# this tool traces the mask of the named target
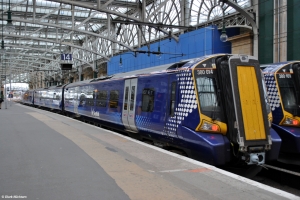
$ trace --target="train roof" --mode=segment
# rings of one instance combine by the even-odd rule
[[[138,70],[130,71],[131,72],[119,73],[117,74],[112,77],[113,79],[124,78],[137,77],[135,76],[146,74],[152,74],[161,72],[165,72],[165,70],[173,70],[179,68],[188,61],[182,61],[180,62],[172,63],[159,66],[147,68],[142,69]]]
[[[84,85],[88,83],[89,83],[95,79],[88,79],[90,80],[86,80],[72,83],[69,84],[65,87],[70,87]]]
[[[60,89],[69,84],[68,82],[67,84],[52,86],[43,88],[31,89],[27,91],[42,91],[54,89]]]
[[[65,86],[69,84],[69,83],[66,84],[53,86],[51,86],[47,88],[44,89],[60,89]]]
[[[174,70],[179,68],[189,61],[190,60],[184,60],[174,63],[172,63],[159,66],[153,67],[137,70],[132,71],[123,73],[119,73],[114,75],[108,76],[103,76],[95,79],[91,79],[78,82],[71,83],[66,86],[68,87],[72,87],[77,86],[84,85],[88,83],[101,81],[109,79],[122,79],[127,78],[136,77],[140,75],[148,74],[163,73],[167,71],[165,70]]]
[[[120,73],[107,77],[101,77],[92,81],[92,82],[95,81],[107,79],[112,79],[127,78],[136,77],[140,75],[152,74],[163,73],[173,71],[180,68],[184,67],[188,68],[193,66],[194,64],[199,62],[202,60],[209,58],[213,56],[220,55],[226,55],[224,54],[214,54],[212,55],[207,55],[195,58],[184,60],[183,60],[173,63],[166,64],[154,67],[152,67],[136,70],[128,72]]]
[[[113,77],[114,79],[123,78],[127,78],[134,77],[140,74],[148,74],[155,71],[160,71],[165,70],[173,64],[172,62],[172,64],[168,64],[159,66],[153,67],[137,70],[132,71],[128,72],[115,74]]]
[[[227,54],[214,54],[212,55],[207,55],[196,58],[179,61],[175,63],[171,63],[158,66],[141,69],[128,72],[120,73],[114,75],[108,76],[103,76],[95,79],[91,79],[68,84],[65,88],[71,87],[84,85],[92,82],[96,82],[105,80],[110,79],[123,79],[137,77],[141,75],[146,75],[164,73],[173,72],[178,70],[176,69],[185,68],[189,68],[193,67],[196,63],[214,56],[225,55]]]
[[[270,73],[274,73],[283,67],[287,65],[299,62],[300,64],[300,61],[287,61],[283,62],[276,63],[266,64],[261,64],[260,66],[263,71],[263,72]]]
[[[48,89],[46,88],[36,88],[38,89],[33,89],[33,91],[42,91]]]

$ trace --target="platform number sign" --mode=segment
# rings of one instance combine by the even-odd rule
[[[61,54],[61,60],[60,64],[61,66],[61,70],[72,70],[73,61],[72,60],[72,54]]]
[[[72,59],[72,54],[61,54],[61,60],[64,61],[71,61]]]

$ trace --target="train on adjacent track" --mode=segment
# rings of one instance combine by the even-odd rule
[[[60,112],[65,115],[83,119],[92,123],[123,131],[132,136],[166,149],[180,152],[192,158],[217,166],[224,166],[228,165],[241,167],[260,166],[267,161],[276,160],[279,154],[281,140],[275,130],[271,127],[272,115],[268,101],[266,89],[258,60],[254,56],[223,54],[214,54],[176,63],[103,77],[97,79],[81,81],[60,86],[54,86],[28,91],[24,94],[23,103]]]
[[[272,128],[278,133],[282,140],[282,144],[278,161],[290,164],[300,165],[300,61],[288,61],[286,62],[267,64],[261,65],[265,79],[267,87],[270,104],[273,116]]]

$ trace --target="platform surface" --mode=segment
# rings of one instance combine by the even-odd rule
[[[202,163],[129,138],[125,136],[60,115],[46,111],[18,104],[7,105],[7,110],[3,102],[0,112],[0,197],[5,198],[44,200],[75,200],[79,199],[122,200],[130,199],[135,200],[169,200],[183,199],[224,200],[275,200],[300,199],[294,195],[250,180]]]

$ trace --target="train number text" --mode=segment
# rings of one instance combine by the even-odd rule
[[[278,74],[278,77],[281,78],[292,78],[291,74]]]
[[[208,75],[213,74],[213,70],[211,69],[207,69],[205,70],[197,70],[197,75]]]

